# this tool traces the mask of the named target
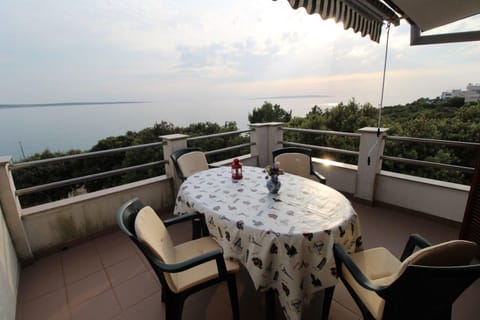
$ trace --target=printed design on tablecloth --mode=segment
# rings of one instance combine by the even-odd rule
[[[316,269],[322,270],[326,263],[326,258],[324,257],[316,267],[318,268]]]
[[[276,244],[274,243],[273,242],[270,248],[270,253],[273,254],[278,254],[278,248]]]
[[[319,255],[321,254],[323,247],[324,249],[324,244],[323,242],[319,240],[320,241],[315,241],[313,244],[313,248],[318,256]]]
[[[362,248],[363,247],[363,243],[362,236],[359,236],[355,241],[355,250],[356,248],[355,252],[356,251]]]
[[[286,252],[287,255],[291,258],[298,253],[297,250],[294,245],[291,246],[286,243],[285,242],[284,246],[287,251]]]
[[[257,257],[253,257],[252,260],[253,264],[260,269],[264,268],[263,267],[263,263],[261,259]]]
[[[283,282],[281,284],[283,292],[284,292],[287,297],[290,295],[290,290],[288,286]]]
[[[345,229],[342,228],[342,226],[338,226],[339,231],[340,233],[340,237],[341,237],[343,238],[345,234]]]
[[[320,287],[322,286],[322,282],[317,277],[316,278],[314,274],[310,274],[311,282],[314,287]]]
[[[310,241],[311,241],[313,237],[313,233],[303,233],[304,238]]]
[[[239,230],[243,230],[244,228],[244,221],[240,220],[236,222],[236,226]]]
[[[236,239],[233,244],[234,244],[235,249],[239,250],[243,250],[242,244],[242,240],[240,237]]]

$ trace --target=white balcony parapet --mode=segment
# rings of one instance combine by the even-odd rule
[[[0,202],[10,234],[16,250],[19,259],[28,262],[33,260],[33,254],[27,234],[21,219],[21,207],[17,197],[15,195],[15,186],[12,175],[9,169],[11,158],[9,155],[4,157],[0,157]]]
[[[18,200],[20,190],[16,190],[11,172],[26,166],[35,167],[37,163],[17,164],[10,165],[11,157],[0,157],[0,202],[18,256],[21,261],[27,261],[43,251],[60,247],[67,241],[77,241],[103,229],[115,227],[115,208],[128,198],[139,195],[145,203],[165,207],[173,206],[180,181],[176,181],[174,168],[169,155],[179,149],[187,147],[190,141],[250,132],[250,142],[215,150],[205,151],[208,156],[250,146],[250,153],[237,156],[244,164],[263,167],[272,163],[272,150],[287,145],[303,146],[317,150],[350,155],[358,157],[358,163],[354,165],[323,159],[313,158],[314,167],[327,178],[327,185],[370,203],[380,202],[408,209],[457,222],[462,220],[469,187],[461,185],[381,171],[382,159],[396,160],[382,155],[386,139],[409,139],[405,137],[386,137],[387,129],[363,128],[357,133],[349,133],[293,128],[282,128],[282,123],[273,123],[251,124],[252,129],[198,137],[191,137],[181,134],[161,136],[162,142],[135,147],[136,149],[163,146],[164,160],[158,161],[157,165],[165,165],[166,175],[28,208],[22,209]],[[343,150],[323,146],[309,145],[282,140],[284,131],[297,131],[314,134],[330,134],[360,139],[359,150]],[[92,157],[97,154],[90,154],[67,156],[64,160]],[[99,151],[100,154],[130,150],[130,147],[118,149]],[[232,159],[227,159],[214,163],[218,165],[229,165]],[[477,148],[480,144],[466,143],[468,148]],[[95,174],[95,178],[101,178],[106,172]],[[49,159],[39,163],[58,161],[58,159]],[[136,169],[132,167],[121,169],[123,171]],[[57,183],[63,184],[72,181],[65,180]],[[81,179],[94,177],[80,177],[74,179]]]

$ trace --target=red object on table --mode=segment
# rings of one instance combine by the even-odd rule
[[[242,169],[242,164],[239,159],[234,159],[232,164],[231,167],[232,179],[237,180],[241,179],[243,178]]]

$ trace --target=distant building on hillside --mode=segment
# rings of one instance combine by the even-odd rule
[[[464,97],[466,103],[473,102],[477,102],[480,98],[480,84],[475,84],[469,83],[464,91],[460,89],[455,89],[448,91],[444,91],[441,95],[441,99],[446,99],[456,97]]]
[[[462,92],[462,90],[458,89],[453,89],[455,90],[446,91],[442,92],[441,97],[441,99],[447,99],[455,97],[463,97]]]
[[[464,91],[465,102],[477,102],[480,98],[480,84],[472,84],[470,82],[467,86],[466,91]]]

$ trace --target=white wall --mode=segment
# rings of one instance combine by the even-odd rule
[[[175,197],[172,192],[172,180],[162,176],[152,178],[131,183],[116,187],[95,192],[34,207],[22,209],[22,218],[33,253],[38,256],[66,245],[70,242],[80,240],[99,232],[117,227],[116,214],[119,207],[125,202],[134,197],[139,197],[144,204],[152,206],[155,210],[162,210],[168,208],[173,208]]]
[[[17,300],[18,282],[20,269],[16,254],[6,225],[1,207],[0,208],[0,319],[15,319],[16,308]]]
[[[375,195],[375,201],[386,203],[424,213],[434,216],[458,222],[462,222],[469,191],[470,187],[468,186],[412,176],[384,171],[382,171],[377,177]]]
[[[315,170],[322,174],[326,179],[327,185],[341,192],[342,192],[354,195],[355,191],[357,173],[357,166],[333,161],[316,158],[313,158],[312,160]]]

